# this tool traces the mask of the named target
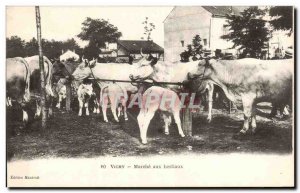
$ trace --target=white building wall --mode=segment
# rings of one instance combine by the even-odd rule
[[[233,46],[232,42],[222,39],[221,36],[227,31],[224,28],[224,24],[226,24],[226,18],[220,18],[212,17],[212,14],[201,7],[175,7],[168,17],[164,23],[164,35],[165,60],[173,62],[180,60],[180,53],[187,49],[187,45],[192,43],[193,37],[198,34],[201,37],[204,48],[212,50],[213,52],[217,49],[222,49],[222,50],[231,48]],[[204,39],[206,39],[206,45],[204,45]],[[185,43],[182,46],[182,40]]]
[[[224,50],[229,49],[233,46],[233,43],[224,39],[220,38],[228,32],[228,28],[224,27],[225,24],[227,24],[226,19],[227,18],[219,18],[213,17],[215,18],[211,18],[211,42],[210,49],[213,51],[217,50],[215,49],[220,49]]]
[[[203,39],[206,39],[208,46],[209,44],[210,22],[211,14],[205,10],[201,7],[175,7],[168,17],[164,23],[164,41],[165,57],[165,61],[169,61],[174,62],[180,60],[180,53],[187,49],[187,45],[192,43],[193,37],[198,34],[201,38],[203,44]]]

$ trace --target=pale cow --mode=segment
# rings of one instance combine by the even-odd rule
[[[79,105],[79,109],[78,116],[82,116],[82,108],[85,108],[86,115],[89,115],[89,101],[91,97],[93,94],[93,86],[91,81],[89,80],[84,80],[82,84],[79,85],[77,92]]]
[[[203,80],[208,80],[219,86],[224,92],[228,99],[234,102],[241,101],[243,106],[244,114],[244,125],[240,132],[241,134],[245,134],[249,128],[249,122],[251,122],[252,132],[255,132],[256,128],[256,104],[260,102],[270,102],[273,104],[288,104],[293,98],[293,85],[294,63],[292,59],[278,60],[263,60],[248,58],[237,60],[218,60],[202,61],[203,64],[199,65],[197,76]]]
[[[157,110],[161,110],[162,111],[165,124],[165,134],[169,135],[169,127],[171,123],[171,116],[172,114],[177,125],[179,134],[181,137],[185,137],[181,126],[180,113],[181,106],[181,102],[177,94],[173,91],[169,89],[156,86],[152,86],[146,90],[142,97],[142,105],[139,114],[137,118],[139,126],[141,140],[143,144],[147,144],[147,132],[150,122],[154,115]]]
[[[111,105],[111,110],[114,118],[116,122],[119,122],[119,118],[121,114],[121,111],[124,115],[124,119],[128,121],[126,105],[128,98],[127,92],[123,87],[116,83],[107,84],[107,85],[101,89],[100,100],[100,104],[102,108],[104,122],[108,122],[107,113],[108,103],[112,104]],[[117,108],[118,110],[118,115],[116,112]]]

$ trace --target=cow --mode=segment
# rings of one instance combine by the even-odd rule
[[[155,113],[159,109],[163,113],[163,117],[165,124],[165,134],[168,135],[169,133],[169,127],[171,123],[171,116],[172,114],[177,125],[179,134],[181,137],[185,137],[181,126],[180,113],[181,106],[181,102],[176,92],[169,89],[157,86],[152,86],[145,91],[142,97],[142,105],[139,114],[137,118],[140,131],[141,140],[143,144],[147,144],[147,132],[149,124]]]
[[[19,57],[14,57],[16,58],[7,58],[6,61],[6,87],[7,107],[11,107],[15,104],[20,106],[22,110],[23,114],[22,120],[26,123],[27,121],[28,123],[28,112],[26,111],[26,107],[30,101],[31,98],[30,93],[30,76],[31,72],[28,63],[23,58]]]
[[[28,64],[31,72],[30,79],[30,90],[32,93],[36,93],[39,95],[41,91],[40,76],[39,57],[38,55],[37,55],[29,57],[25,57],[24,59]],[[43,56],[45,81],[46,97],[49,104],[47,105],[49,109],[49,116],[53,115],[52,114],[52,98],[54,95],[52,89],[51,83],[52,73],[51,75],[52,68],[52,64],[50,60],[45,56]],[[35,118],[40,116],[40,107],[37,107],[37,110],[35,114]],[[38,101],[40,101],[41,100],[37,100],[37,106],[40,105]]]
[[[246,59],[232,60],[201,60],[197,73],[191,76],[196,76],[203,80],[211,81],[214,84],[219,86],[224,92],[228,99],[234,102],[241,102],[243,107],[244,119],[244,123],[242,128],[239,133],[242,135],[247,133],[249,128],[249,123],[251,120],[252,133],[256,133],[256,118],[255,107],[258,102],[270,102],[273,104],[279,104],[277,103],[286,104],[293,99],[293,84],[294,64],[292,59],[276,60],[262,60],[250,58],[244,58]]]
[[[189,85],[191,81],[188,81],[188,74],[190,73],[192,74],[197,72],[199,64],[199,61],[194,61],[185,63],[179,62],[174,63],[170,62],[163,61],[159,61],[154,65],[152,65],[153,71],[153,72],[148,78],[153,80],[153,82],[163,82],[180,83],[184,83],[184,87],[185,87],[191,92],[195,92],[199,94],[197,95],[202,95],[206,90],[208,94],[208,112],[207,121],[211,123],[212,117],[212,100],[214,87],[212,83],[213,82],[207,81],[201,87],[197,87]],[[163,84],[165,85],[161,85],[161,86],[174,90],[178,92],[182,90],[182,86],[174,84]],[[132,75],[132,79],[136,79],[139,78],[133,75]],[[168,122],[168,119],[166,117],[165,122]]]
[[[139,62],[132,65],[125,63],[97,63],[96,60],[90,61],[90,62],[82,58],[83,61],[75,70],[72,75],[76,81],[81,81],[86,78],[92,78],[96,80],[103,79],[116,80],[129,81],[125,82],[118,83],[126,90],[134,93],[138,91],[138,88],[130,83],[131,80],[129,76],[131,74],[135,75],[133,76],[144,78],[150,76],[153,72],[153,68],[149,65],[152,61],[148,61],[146,58],[142,58]],[[107,83],[107,81],[98,81],[100,88],[104,87]]]
[[[72,74],[77,67],[80,63],[78,62],[72,62],[68,61],[63,63],[56,59],[53,65],[51,73],[51,81],[52,89],[54,94],[54,98],[58,98],[58,102],[56,106],[57,108],[61,108],[61,104],[62,100],[66,98],[66,85],[69,83],[67,82],[72,80]],[[78,82],[76,81],[72,81],[72,85],[76,90],[80,84],[81,84],[82,80]]]
[[[92,80],[86,79],[84,80],[83,80],[82,84],[80,84],[77,90],[77,93],[79,105],[79,109],[78,116],[82,116],[82,108],[85,107],[86,116],[87,115],[89,115],[89,101],[93,93],[93,85],[91,81]]]
[[[111,110],[114,118],[116,122],[119,122],[119,118],[121,113],[121,110],[124,115],[124,118],[126,122],[128,120],[127,113],[126,105],[128,98],[127,91],[121,86],[117,83],[110,83],[101,89],[100,99],[101,107],[102,105],[103,118],[105,122],[108,122],[106,111],[107,111],[108,104],[110,101],[111,106]],[[116,109],[118,109],[118,116],[116,113]]]
[[[110,93],[110,90],[114,91],[116,95],[118,90],[120,95],[125,96],[124,92],[133,93],[138,92],[138,86],[130,83],[131,80],[129,75],[133,74],[141,79],[147,78],[149,76],[153,73],[153,69],[150,64],[152,61],[147,60],[146,57],[142,57],[138,62],[131,65],[126,63],[99,63],[95,60],[90,61],[90,62],[82,58],[82,62],[75,70],[72,75],[75,81],[81,81],[86,78],[91,78],[96,80],[102,92],[103,91]],[[111,81],[104,81],[100,79],[119,80],[126,81],[128,82],[118,82],[117,86],[115,85],[110,85]],[[106,104],[101,101],[108,102],[103,99],[100,93],[100,105]],[[129,96],[121,99],[121,105],[124,101],[124,99],[128,100]],[[106,115],[106,106],[101,109],[105,111],[102,113]],[[123,105],[120,106],[123,106],[124,114],[126,117],[126,110]],[[104,115],[104,121],[107,121],[107,117],[106,119]],[[116,122],[118,120],[115,118]],[[128,96],[128,94],[125,95]]]

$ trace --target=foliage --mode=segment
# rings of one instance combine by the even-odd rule
[[[38,43],[36,39],[34,38],[33,37],[30,41],[26,42],[19,37],[17,36],[13,36],[9,38],[6,38],[7,44],[7,57],[26,57],[36,55],[38,54]],[[82,48],[80,48],[76,41],[72,38],[62,42],[63,41],[57,41],[53,40],[49,41],[44,39],[42,39],[42,44],[43,54],[50,59],[60,58],[58,57],[62,54],[62,50],[66,51],[67,49],[74,50],[77,54],[82,55]]]
[[[89,41],[88,45],[84,48],[84,53],[89,55],[85,55],[85,57],[98,57],[98,56],[100,52],[100,48],[105,48],[105,44],[106,42],[111,43],[113,43],[117,41],[122,35],[122,33],[118,31],[118,28],[111,24],[107,21],[103,19],[93,19],[89,17],[87,17],[85,21],[82,24],[82,31],[81,33],[77,35],[80,39],[85,41]]]
[[[145,21],[142,22],[143,26],[144,24],[144,36],[146,37],[141,37],[141,39],[147,39],[148,41],[151,40],[151,35],[152,31],[156,28],[155,27],[154,23],[153,23],[149,21],[148,22],[148,17],[145,18]]]
[[[18,56],[20,57],[24,57],[26,55],[24,47],[25,43],[26,42],[19,37],[17,36],[13,36],[9,38],[6,38],[6,57],[9,58]]]
[[[270,8],[269,13],[270,16],[274,17],[270,22],[270,23],[274,28],[276,30],[290,30],[291,33],[293,29],[293,7],[291,6],[276,6]]]
[[[183,62],[189,62],[189,59],[192,55],[192,59],[194,60],[201,59],[196,57],[197,55],[200,56],[201,56],[203,52],[203,45],[201,43],[202,39],[201,39],[200,35],[196,35],[192,40],[192,45],[187,45],[187,50],[183,51],[180,55],[182,63]]]
[[[227,22],[228,24],[224,26],[229,28],[230,32],[226,35],[222,36],[222,38],[233,41],[233,47],[243,51],[245,57],[248,53],[251,57],[256,58],[260,56],[264,48],[265,48],[270,37],[270,31],[266,26],[266,22],[262,18],[265,14],[266,10],[262,10],[257,7],[251,7],[246,9],[239,15],[228,15],[227,18],[228,18]]]

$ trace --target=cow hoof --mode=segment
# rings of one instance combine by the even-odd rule
[[[211,118],[207,118],[207,123],[211,123],[212,118],[211,120]]]
[[[147,140],[142,140],[142,144],[145,144],[143,145],[147,144]]]
[[[125,121],[128,121],[128,118],[125,118]]]
[[[82,114],[78,114],[78,116],[82,116]]]
[[[107,123],[108,121],[109,120],[105,120],[103,121]]]
[[[165,135],[169,135],[169,132],[165,132]]]
[[[183,139],[185,136],[184,134],[180,134],[180,135]]]
[[[119,120],[114,120],[117,122],[119,122]]]

